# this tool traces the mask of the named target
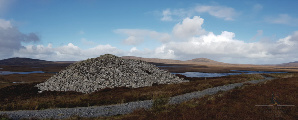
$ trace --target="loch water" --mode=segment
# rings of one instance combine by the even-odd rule
[[[237,70],[231,70],[231,73],[210,73],[196,72],[192,72],[176,73],[171,73],[174,74],[179,74],[183,75],[187,77],[220,77],[232,75],[247,74],[257,74],[268,73],[266,74],[275,73],[288,73],[286,72],[278,72],[262,71],[253,71]]]
[[[19,72],[5,71],[0,71],[0,75],[4,75],[17,74],[26,74],[39,73],[46,73],[42,71],[37,71],[23,72]]]

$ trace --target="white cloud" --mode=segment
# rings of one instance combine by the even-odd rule
[[[194,14],[194,10],[192,9],[187,10],[185,9],[167,9],[163,10],[161,14],[162,14],[161,22],[162,21],[179,21],[184,18],[187,17],[189,17],[193,15]]]
[[[62,46],[57,48],[57,51],[58,53],[64,55],[62,54],[67,55],[81,55],[81,49],[77,46],[73,45],[72,43],[68,43],[68,45]]]
[[[162,15],[164,16],[160,19],[163,21],[172,21],[173,20],[171,16],[171,12],[170,9],[165,9],[167,10],[163,10]]]
[[[198,16],[194,16],[191,20],[191,18],[186,18],[181,22],[183,23],[179,23],[174,26],[173,31],[174,36],[175,36],[179,38],[186,39],[193,36],[200,35],[204,34],[205,32],[204,28],[203,30],[201,26],[203,24],[204,20],[205,19],[203,19]]]
[[[294,52],[298,50],[298,31],[294,32],[293,34],[279,40],[275,42],[273,41],[266,42],[262,41],[247,43],[243,41],[235,39],[235,35],[233,32],[223,31],[220,35],[216,35],[210,31],[209,34],[191,38],[187,41],[181,42],[171,42],[164,44],[155,50],[163,52],[168,50],[172,50],[175,54],[171,57],[186,60],[191,58],[195,58],[194,56],[211,58],[212,59],[225,62],[236,63],[246,63],[263,64],[280,63],[285,62],[289,62],[289,60],[298,59],[298,55]]]
[[[86,50],[82,50],[82,52],[86,57],[90,58],[97,57],[104,54],[112,54],[120,56],[124,54],[125,53],[121,50],[108,44],[106,45],[97,45],[96,47],[90,48]]]
[[[39,37],[34,33],[25,34],[21,32],[15,27],[10,23],[12,22],[2,19],[0,19],[0,58],[11,56],[12,54],[15,50],[20,50],[18,49],[23,48],[22,43],[24,42],[26,43],[39,41]]]
[[[130,36],[122,42],[126,43],[124,44],[133,45],[137,45],[143,42],[144,41],[143,38],[138,38],[134,36]]]
[[[142,57],[156,58],[175,59],[186,60],[194,58],[204,57],[212,59],[219,61],[233,63],[243,63],[266,64],[286,62],[290,62],[288,58],[294,59],[298,59],[298,55],[293,52],[298,50],[298,32],[294,32],[293,34],[279,40],[278,41],[262,40],[263,30],[258,30],[256,35],[253,37],[253,41],[247,42],[240,40],[235,39],[235,33],[226,31],[223,31],[221,34],[217,35],[212,32],[207,33],[202,27],[204,20],[198,16],[194,16],[193,18],[186,18],[181,22],[175,25],[172,31],[172,35],[168,34],[170,39],[170,41],[165,42],[160,46],[152,50],[139,50],[134,47],[127,51],[128,55],[134,55]],[[118,33],[123,33],[129,35],[137,36],[144,39],[146,35],[147,36],[157,36],[162,34],[154,31],[135,29],[117,29]],[[178,37],[181,41],[174,40]]]
[[[296,52],[298,49],[298,31],[297,31],[290,35],[277,41],[271,41],[267,42],[261,41],[247,43],[243,41],[235,39],[235,35],[233,32],[223,31],[221,34],[217,35],[211,32],[207,34],[190,38],[186,41],[180,42],[174,42],[174,41],[162,44],[162,45],[152,50],[150,49],[146,49],[140,50],[134,47],[127,51],[119,49],[110,45],[99,45],[95,47],[87,49],[82,49],[75,45],[71,43],[67,45],[53,48],[51,44],[47,46],[39,45],[34,46],[30,45],[20,49],[19,51],[15,51],[14,54],[15,57],[29,57],[50,60],[58,61],[65,60],[84,60],[84,59],[97,57],[103,54],[113,54],[119,56],[125,56],[129,55],[150,58],[175,59],[183,60],[187,60],[195,58],[204,57],[219,61],[233,63],[243,63],[266,64],[280,63],[287,62],[291,62],[288,60],[293,60],[298,58]]]
[[[207,32],[201,27],[204,21],[205,20],[196,15],[192,18],[186,18],[181,22],[177,24],[173,27],[172,34],[156,32],[152,30],[132,29],[118,29],[113,32],[127,35],[128,37],[125,42],[132,44],[138,43],[140,39],[147,40],[148,38],[157,40],[162,43],[160,46],[153,49],[137,49],[137,46],[127,50],[122,50],[114,46],[108,44],[106,45],[98,45],[95,47],[83,49],[78,46],[71,43],[63,46],[53,47],[50,43],[48,46],[38,45],[21,46],[21,42],[29,42],[38,40],[38,37],[33,33],[27,35],[19,32],[16,28],[12,27],[10,23],[4,20],[0,25],[6,27],[0,27],[0,47],[1,51],[0,58],[9,57],[30,57],[34,58],[58,61],[67,60],[83,60],[89,58],[93,58],[108,53],[120,56],[130,55],[149,58],[156,58],[171,59],[188,60],[190,59],[204,57],[223,62],[236,63],[245,63],[268,64],[287,62],[298,60],[298,54],[295,53],[298,51],[298,31],[286,37],[282,38],[277,41],[254,41],[249,43],[235,39],[236,33],[225,31],[218,35],[211,32]],[[262,36],[263,32],[260,29],[255,37]],[[172,40],[179,36],[183,41]]]
[[[165,45],[161,45],[161,46],[155,49],[155,56],[158,56],[158,58],[167,59],[175,59],[176,57],[174,51],[175,50],[168,49],[167,50]]]
[[[263,8],[264,7],[260,4],[255,4],[252,9],[254,13],[255,12],[258,12],[262,10]]]
[[[95,42],[91,41],[89,41],[85,38],[81,38],[81,41],[84,45],[91,46],[95,44]]]
[[[12,25],[10,21],[7,21],[3,19],[0,19],[0,28],[5,29],[12,28]]]
[[[35,45],[31,45],[25,46],[25,47],[18,50],[19,51],[14,51],[13,56],[18,57],[26,57],[35,58],[46,59],[50,60],[53,55],[56,54],[54,50],[53,52],[52,44],[48,44],[48,46],[39,45],[33,46]]]
[[[273,16],[269,17],[266,17],[265,20],[266,21],[273,24],[281,24],[290,25],[297,26],[298,24],[298,18],[294,18],[287,14],[279,14],[278,16],[272,17]]]
[[[197,11],[195,12],[202,13],[207,13],[218,18],[221,18],[225,20],[234,20],[234,16],[235,18],[239,13],[236,12],[234,8],[227,7],[223,6],[213,6],[203,5],[200,5],[196,6],[195,10]]]
[[[218,6],[220,5],[215,6],[209,5],[198,5],[193,8],[187,9],[166,9],[161,12],[162,16],[161,21],[175,21],[180,20],[186,17],[190,17],[195,15],[199,15],[202,13],[207,13],[212,16],[226,20],[234,20],[236,16],[237,16],[241,13],[239,12],[237,12],[234,8],[223,6]],[[262,5],[258,4],[256,4],[253,8],[254,10],[258,11],[262,9]]]
[[[135,47],[134,47],[130,49],[130,52],[134,52],[139,50]]]
[[[138,29],[118,29],[114,31],[115,33],[129,35],[127,36],[129,37],[122,41],[126,44],[131,45],[138,45],[144,42],[145,38],[149,38],[151,39],[158,40],[158,41],[163,43],[168,42],[171,38],[171,36],[169,34],[165,33],[161,33],[154,31],[150,30]]]
[[[84,60],[84,59],[97,57],[101,55],[109,53],[109,54],[122,55],[123,53],[122,51],[108,44],[106,45],[98,45],[95,47],[87,49],[82,49],[75,45],[71,43],[68,43],[68,45],[56,47],[54,49],[50,43],[48,46],[38,45],[29,45],[19,50],[14,52],[13,56],[16,57],[29,57],[33,58],[49,60],[56,61],[69,61]]]
[[[297,56],[296,52],[298,49],[298,31],[295,31],[293,34],[286,37],[278,40],[276,45],[273,47],[276,49],[272,49],[271,52],[276,55],[281,54],[291,54],[293,56],[298,57],[298,54]]]

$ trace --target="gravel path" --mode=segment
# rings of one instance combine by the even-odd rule
[[[0,115],[6,114],[9,117],[15,120],[17,120],[23,118],[36,118],[41,119],[50,118],[59,119],[68,118],[74,115],[85,117],[111,116],[130,113],[135,110],[140,108],[144,108],[147,109],[152,107],[153,101],[154,100],[147,100],[143,101],[139,101],[120,104],[115,105],[97,106],[88,107],[66,108],[47,109],[43,110],[30,110],[8,111],[0,111]],[[169,103],[170,104],[176,104],[196,98],[200,98],[204,96],[205,95],[211,95],[216,93],[220,91],[227,91],[233,89],[233,88],[242,86],[245,83],[252,83],[254,84],[268,80],[272,80],[273,78],[266,77],[265,79],[261,80],[254,80],[241,83],[237,83],[220,86],[212,88],[209,88],[202,91],[198,91],[176,96],[170,98]]]

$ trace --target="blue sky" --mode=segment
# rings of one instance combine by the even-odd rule
[[[149,1],[141,0],[127,0],[125,1],[117,0],[38,0],[0,0],[0,59],[15,57],[28,57],[55,61],[64,60],[83,60],[89,58],[93,58],[107,53],[114,54],[118,56],[136,56],[150,58],[156,58],[186,60],[204,57],[222,62],[233,63],[268,64],[273,64],[298,61],[298,55],[294,52],[298,50],[298,9],[296,0],[252,0],[248,1],[234,0],[219,1],[191,0],[186,1],[180,0],[153,0]]]

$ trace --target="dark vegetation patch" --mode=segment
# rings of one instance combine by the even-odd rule
[[[54,63],[52,64],[41,64],[25,65],[0,65],[0,68],[4,68],[2,69],[1,70],[1,71],[5,71],[22,72],[38,71],[51,72],[58,72],[63,69],[70,65],[70,63]]]
[[[174,119],[193,120],[220,119],[249,119],[254,120],[258,119],[271,120],[275,119],[284,120],[296,120],[298,116],[297,111],[297,107],[298,103],[297,99],[298,93],[298,80],[297,73],[291,77],[284,78],[280,78],[270,81],[264,83],[254,84],[245,84],[244,86],[236,88],[230,91],[224,92],[220,92],[214,95],[209,95],[199,99],[194,99],[190,101],[177,105],[165,105],[161,104],[162,110],[160,108],[158,112],[154,109],[147,110],[143,109],[137,110],[130,114],[119,116],[93,118],[96,119],[108,119],[115,120],[113,119],[129,120],[133,119],[148,120],[170,120]],[[280,105],[296,105],[293,107],[280,107],[276,106],[266,107],[258,107],[254,105],[272,105],[272,95],[273,93],[277,95],[277,99]],[[279,75],[281,77],[283,76]]]
[[[39,82],[43,82],[47,79],[51,77],[54,74],[48,73],[36,73],[32,74],[18,74],[4,75],[0,75],[0,88],[3,88],[8,86],[17,85],[21,83],[26,83]],[[12,83],[14,82],[20,82],[18,83]]]
[[[199,78],[189,78],[182,75],[177,75],[191,81],[185,83],[175,84],[161,85],[157,85],[150,87],[145,87],[133,89],[124,87],[109,89],[111,88],[107,88],[90,94],[85,94],[74,92],[57,92],[49,91],[38,93],[38,89],[34,86],[38,83],[23,84],[11,86],[0,89],[0,110],[35,110],[51,108],[64,108],[81,107],[106,105],[113,104],[122,103],[141,100],[146,100],[160,97],[161,96],[165,97],[169,97],[191,92],[201,90],[208,88],[219,86],[227,84],[242,82],[253,79],[262,79],[262,75],[242,75],[230,76],[219,78],[209,78],[205,79]]]

